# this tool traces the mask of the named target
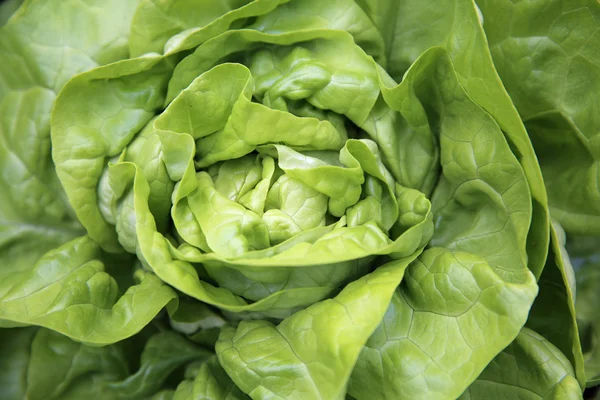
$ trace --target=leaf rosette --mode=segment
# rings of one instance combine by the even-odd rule
[[[201,375],[231,379],[237,388],[253,398],[343,398],[346,391],[355,398],[417,398],[434,393],[440,398],[457,398],[501,350],[518,337],[537,292],[536,277],[543,267],[548,228],[530,230],[531,224],[544,225],[545,212],[535,208],[539,189],[525,177],[539,174],[531,155],[521,124],[492,109],[483,92],[466,82],[456,49],[437,46],[421,49],[406,72],[391,64],[388,40],[367,12],[353,1],[257,1],[226,5],[215,14],[148,1],[140,4],[133,19],[129,51],[132,57],[81,73],[67,83],[56,100],[52,117],[53,160],[71,206],[90,238],[108,252],[127,252],[137,255],[145,270],[187,297],[218,308],[228,320],[216,343],[217,360],[203,366]],[[477,18],[473,7],[461,11],[470,18]],[[189,381],[180,390],[196,390]],[[170,318],[177,324],[177,311]]]

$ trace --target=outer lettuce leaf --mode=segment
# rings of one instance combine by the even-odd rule
[[[26,371],[31,349],[31,342],[36,332],[36,328],[15,328],[0,330],[0,334],[2,337],[2,345],[0,348],[0,361],[3,373],[0,374],[0,392],[3,397],[10,399],[19,399],[24,397],[26,391],[27,379]]]
[[[175,392],[174,390],[166,389],[154,395],[151,399],[154,400],[172,400]]]
[[[209,358],[212,353],[193,344],[174,332],[165,331],[153,335],[146,343],[141,356],[140,367],[135,373],[120,381],[107,383],[107,387],[120,398],[143,398],[159,391],[167,378],[178,368],[192,362],[201,362]]]
[[[484,261],[471,254],[460,252],[450,252],[444,249],[433,248],[426,251],[407,271],[405,279],[396,292],[381,324],[363,348],[351,378],[349,392],[355,399],[366,399],[372,396],[383,399],[406,399],[424,396],[439,399],[452,399],[457,397],[478,375],[490,362],[492,358],[514,338],[514,330],[521,326],[527,315],[527,310],[519,311],[512,304],[525,304],[532,301],[535,291],[531,286],[503,282]],[[469,329],[475,326],[481,326],[478,330]]]
[[[15,289],[16,278],[31,277],[31,281],[20,284],[39,284],[41,280],[31,275],[38,260],[47,252],[81,235],[83,231],[74,214],[56,174],[50,152],[50,114],[56,95],[68,79],[83,71],[127,57],[127,38],[130,24],[137,1],[122,2],[26,0],[0,31],[0,51],[3,61],[0,66],[0,178],[0,258],[3,295]],[[13,314],[20,300],[14,300],[9,308],[5,302],[2,326],[27,323],[42,316],[18,315]],[[66,279],[60,282],[66,292],[77,287],[77,281]],[[43,324],[59,323],[46,320]]]
[[[0,291],[0,319],[19,324],[31,324],[43,326],[62,333],[79,341],[92,344],[104,344],[113,343],[135,334],[150,322],[163,307],[170,303],[176,308],[176,296],[172,289],[167,286],[151,273],[140,270],[136,273],[139,283],[129,287],[119,299],[117,282],[104,270],[99,247],[87,237],[80,237],[50,251],[43,256],[32,269],[12,274],[4,279]]]
[[[21,5],[23,2],[23,0],[6,0],[0,4],[0,27],[2,27]]]
[[[50,330],[33,328],[16,328],[0,330],[3,337],[1,349],[4,366],[0,373],[2,397],[8,399],[74,399],[84,396],[102,399],[110,398],[104,384],[108,381],[121,379],[127,375],[128,365],[123,353],[117,346],[97,347],[90,347],[72,341],[66,337]]]
[[[550,222],[546,193],[537,159],[520,117],[506,91],[493,63],[477,9],[473,1],[465,0],[446,0],[439,2],[424,2],[412,0],[398,2],[387,0],[358,0],[382,33],[385,40],[387,58],[389,67],[387,71],[398,81],[413,62],[428,48],[438,46],[446,48],[452,61],[460,83],[471,98],[494,118],[502,130],[524,170],[531,193],[533,210],[530,232],[528,236],[528,266],[538,278],[541,273],[547,256]],[[489,18],[504,31],[504,27],[495,14]],[[489,22],[484,22],[484,27],[488,27]]]
[[[172,400],[187,400],[191,399],[198,400],[246,400],[250,398],[241,391],[229,377],[219,363],[217,357],[213,357],[201,366],[194,379],[187,380],[182,382],[172,396]]]
[[[180,2],[174,0],[162,1],[144,0],[139,5],[133,20],[130,42],[130,50],[133,57],[150,52],[166,53],[170,54],[184,50],[192,49],[200,44],[229,30],[244,28],[249,28],[273,34],[305,30],[324,29],[344,30],[352,34],[358,44],[381,63],[386,63],[383,54],[383,41],[379,32],[368,16],[357,5],[353,0],[339,0],[334,3],[315,0],[292,1],[286,0],[229,0],[225,1],[205,0],[196,0]]]
[[[569,361],[574,370],[574,374],[583,389],[586,383],[586,374],[584,368],[584,361],[576,318],[575,295],[576,291],[574,271],[565,248],[565,234],[560,225],[553,223],[552,232],[552,246],[548,260],[541,277],[538,282],[540,289],[529,316],[526,326],[542,335],[551,343],[556,346]]]
[[[459,399],[464,400],[484,398],[507,399],[582,399],[582,393],[571,365],[565,356],[550,342],[540,335],[530,329],[524,328],[514,342],[499,354]]]
[[[145,53],[154,52],[162,53],[172,51],[176,42],[177,49],[191,48],[212,37],[240,25],[244,25],[246,19],[266,14],[279,5],[290,0],[233,0],[221,1],[215,0],[165,1],[143,0],[138,7],[132,22],[129,44],[131,55],[135,57]]]
[[[203,303],[197,302],[195,300],[184,297],[180,299],[179,307],[176,312],[170,316],[170,325],[176,331],[187,336],[189,340],[201,346],[213,349],[221,329],[221,328],[227,324],[227,320],[215,310]]]
[[[600,3],[586,0],[568,2],[549,0],[533,2],[488,1],[477,1],[485,18],[484,26],[497,70],[526,125],[539,159],[548,193],[551,213],[564,227],[566,231],[578,234],[600,234],[599,141],[600,107],[595,95],[600,89],[600,55],[598,44],[600,37]]]
[[[318,0],[288,1],[275,11],[260,17],[250,27],[266,33],[275,34],[310,29],[325,29],[344,30],[352,35],[355,42],[379,63],[384,66],[386,62],[384,51],[384,42],[380,32],[370,18],[354,0],[339,0],[335,2],[323,2]]]
[[[595,2],[562,2],[549,0],[534,3],[501,1],[497,2],[478,1],[486,21],[484,25],[493,57],[499,73],[526,125],[539,159],[548,193],[551,213],[562,225],[568,233],[587,235],[600,233],[600,205],[598,147],[598,102],[590,95],[597,91],[600,74],[597,43],[599,38],[600,6]],[[576,306],[586,358],[586,367],[589,383],[597,374],[597,368],[593,367],[593,331],[588,323],[590,317],[583,317],[585,306]],[[590,277],[578,282],[585,287],[595,280]],[[568,343],[563,337],[561,350],[567,354]],[[578,377],[581,382],[580,362],[575,362]],[[581,252],[574,250],[577,257],[581,256]],[[582,304],[591,302],[582,299]],[[574,336],[571,329],[568,337]]]
[[[381,325],[365,346],[352,375],[349,392],[354,398],[412,398],[426,396],[433,398],[457,398],[499,352],[514,339],[525,322],[537,290],[534,278],[527,268],[525,243],[531,210],[526,182],[521,168],[495,122],[469,98],[459,85],[446,51],[435,47],[422,55],[405,76],[401,84],[383,91],[386,100],[396,107],[412,99],[433,108],[440,119],[440,137],[442,174],[432,200],[436,230],[430,245],[447,247],[429,249],[408,270]],[[479,145],[479,140],[485,140],[485,147]]]
[[[419,253],[378,267],[375,271],[348,285],[335,298],[317,303],[285,319],[277,326],[265,321],[242,321],[236,329],[231,328],[223,330],[216,345],[217,355],[221,364],[238,387],[254,399],[271,397],[293,399],[315,398],[344,399],[347,381],[362,347],[381,320],[396,286],[401,281],[407,266]]]
[[[76,221],[55,173],[50,154],[50,113],[56,94],[71,76],[100,64],[114,61],[126,56],[127,31],[136,5],[135,1],[124,3],[117,1],[111,3],[90,1],[83,2],[38,0],[25,2],[0,31],[0,51],[3,61],[0,66],[0,194],[0,262],[4,267],[2,273],[9,274],[31,268],[40,256],[49,250],[81,234],[81,228]],[[118,18],[110,14],[96,12],[95,3],[107,5]],[[8,6],[13,3],[3,4],[3,9]]]
[[[598,289],[600,282],[600,256],[598,252],[599,237],[587,236],[569,236],[567,242],[567,247],[571,256],[575,270],[577,286],[576,307],[576,312],[584,355],[587,385],[591,387],[600,384],[600,324],[599,313],[600,297]]]
[[[167,379],[176,369],[194,362],[201,362],[211,356],[209,352],[194,345],[175,333],[169,332],[154,333],[144,344],[144,336],[136,336],[122,343],[101,347],[93,347],[75,342],[64,336],[50,330],[34,328],[16,328],[0,330],[3,339],[1,348],[3,368],[0,373],[0,395],[7,400],[26,398],[33,400],[42,399],[77,399],[88,398],[112,400],[121,399],[143,399],[158,393]],[[136,362],[132,359],[140,356],[127,347],[134,346],[134,341],[142,341],[143,349],[140,360]],[[138,364],[139,368],[134,374],[129,373],[131,364]]]

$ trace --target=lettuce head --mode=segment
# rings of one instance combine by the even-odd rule
[[[600,341],[598,236],[600,232],[600,4],[591,1],[417,0],[12,0],[0,4],[0,235],[0,398],[5,399],[320,399],[579,399],[586,387],[600,383]]]

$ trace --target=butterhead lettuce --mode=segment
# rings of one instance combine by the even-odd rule
[[[519,63],[519,56],[537,60],[530,44],[513,51],[497,27],[540,10],[548,21],[571,12],[547,0],[549,8],[521,5],[518,18],[501,2],[385,0],[151,0],[102,2],[94,0],[30,0],[2,4],[0,38],[0,301],[1,398],[56,399],[383,399],[582,398],[583,389],[598,382],[598,326],[594,311],[593,285],[577,294],[581,274],[595,278],[586,235],[597,234],[592,218],[569,217],[572,209],[596,213],[590,160],[565,161],[578,145],[548,119],[570,125],[569,135],[585,132],[593,156],[594,100],[580,95],[578,108],[558,99],[561,109],[529,112],[538,86],[553,86],[555,69],[529,82],[524,76],[549,66]],[[560,158],[574,180],[564,177],[548,159],[562,137],[574,143]],[[592,204],[580,207],[581,196],[571,201],[558,186],[567,181]],[[577,279],[568,252],[585,258],[585,273],[574,257]],[[596,67],[583,65],[576,74],[595,76]],[[586,60],[600,55],[591,38]]]

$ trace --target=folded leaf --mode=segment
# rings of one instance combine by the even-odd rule
[[[45,254],[31,269],[12,274],[0,283],[0,319],[14,323],[39,325],[55,330],[81,342],[92,344],[102,344],[113,343],[135,334],[151,321],[161,309],[169,304],[176,307],[176,294],[152,273],[141,271],[137,273],[139,283],[128,288],[120,298],[117,283],[105,270],[103,264],[100,260],[101,254],[99,247],[86,236],[73,240]]]
[[[268,398],[304,399],[311,398],[343,399],[346,391],[346,383],[362,347],[381,320],[395,288],[402,279],[407,266],[418,254],[381,266],[375,271],[350,284],[338,296],[311,306],[285,319],[277,326],[265,321],[242,321],[237,328],[224,328],[216,345],[217,355],[222,366],[238,387],[255,399]]]

